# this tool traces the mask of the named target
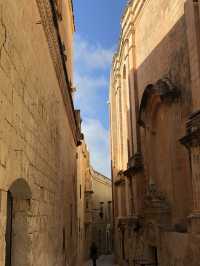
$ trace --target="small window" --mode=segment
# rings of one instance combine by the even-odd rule
[[[80,184],[80,200],[82,196],[82,188]]]
[[[72,238],[73,234],[73,206],[74,205],[70,204],[70,217],[71,215],[70,219],[71,217],[70,222],[70,235]]]
[[[63,228],[63,250],[64,252],[66,247],[65,236],[65,228]]]
[[[126,66],[124,64],[123,73],[123,79],[126,79]]]

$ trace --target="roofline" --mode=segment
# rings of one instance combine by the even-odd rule
[[[73,0],[70,0],[70,4],[72,13],[73,24],[74,32],[76,31],[75,21],[74,10]]]
[[[140,14],[141,14],[141,10],[142,10],[147,0],[129,0],[124,9],[123,16],[122,14],[121,20],[121,24],[120,22],[121,27],[117,48],[114,54],[112,61],[112,67],[114,70],[114,67],[118,61],[119,60],[120,60],[121,53],[123,46],[122,39],[123,41],[125,36],[130,33],[131,28],[128,29],[128,31],[122,31],[124,30],[123,25],[126,20],[127,11],[128,12],[130,12],[130,15],[133,16],[133,21],[131,21],[130,26],[132,25],[133,29],[134,29],[136,23]]]
[[[97,171],[92,168],[92,171],[97,174],[103,177],[109,181],[110,183],[111,181],[111,179],[110,179],[104,175]]]

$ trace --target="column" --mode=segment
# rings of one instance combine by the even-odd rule
[[[128,95],[129,93],[129,87],[128,83],[129,77],[128,72],[129,74],[128,67],[128,59],[127,61],[128,55],[128,44],[129,46],[128,40],[126,40],[124,46],[124,55],[122,61],[123,62],[121,66],[122,70],[122,117],[123,140],[123,169],[125,169],[127,168],[128,160],[130,152],[129,152],[131,148],[130,143],[129,145],[131,138],[130,133],[128,129],[128,125],[130,124],[130,114],[129,117],[129,121],[128,118],[128,113],[130,113],[130,104]]]
[[[132,145],[132,155],[131,153],[132,157],[135,153],[140,152],[139,141],[139,127],[137,122],[138,118],[139,108],[138,95],[137,80],[136,65],[135,67],[136,62],[135,53],[134,48],[135,50],[134,37],[134,30],[132,27],[131,31],[129,43],[129,52],[128,56],[129,72],[129,89],[130,107],[131,125],[132,123],[131,133],[133,142]]]
[[[117,161],[118,161],[117,165],[118,170],[121,170],[122,168],[122,136],[122,128],[121,107],[121,85],[120,87],[118,82],[118,84],[116,94],[116,108],[117,128],[117,152],[118,156]]]
[[[194,113],[200,109],[200,92],[199,87],[200,89],[200,48],[199,44],[200,42],[200,20],[199,16],[200,4],[199,0],[196,3],[192,0],[187,0],[185,4],[186,23],[187,25],[187,36],[189,55],[190,62],[191,82],[192,104],[192,108]]]

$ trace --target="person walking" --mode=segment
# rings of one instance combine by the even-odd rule
[[[98,257],[98,250],[96,245],[95,242],[92,242],[90,249],[90,257],[93,263],[93,266],[96,266],[96,261]]]

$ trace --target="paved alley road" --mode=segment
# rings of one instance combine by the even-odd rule
[[[117,266],[119,265],[114,264],[114,259],[112,255],[108,255],[110,256],[102,256],[98,259],[97,264],[97,266]],[[83,266],[92,266],[92,262],[90,261]]]

